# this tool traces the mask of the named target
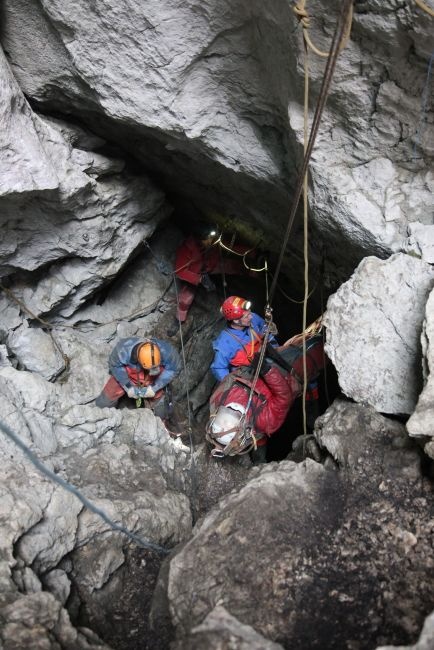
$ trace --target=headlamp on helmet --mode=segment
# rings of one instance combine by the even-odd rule
[[[238,296],[231,296],[223,302],[220,310],[225,319],[229,321],[236,320],[242,318],[245,314],[249,312],[251,307],[251,302],[244,299]]]

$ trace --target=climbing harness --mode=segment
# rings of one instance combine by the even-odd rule
[[[244,455],[257,448],[257,441],[264,436],[255,431],[254,426],[255,419],[259,411],[266,404],[266,398],[254,387],[253,392],[259,401],[259,405],[252,410],[250,395],[252,391],[252,382],[249,378],[251,370],[245,367],[241,367],[234,372],[229,374],[223,381],[219,388],[220,394],[216,406],[207,423],[205,436],[207,441],[214,446],[210,453],[213,458],[223,458],[227,456]],[[249,393],[249,401],[244,409],[244,413],[240,413],[237,425],[224,430],[215,430],[215,425],[220,409],[225,407],[225,401],[235,383]],[[226,445],[221,442],[222,436],[234,434]]]

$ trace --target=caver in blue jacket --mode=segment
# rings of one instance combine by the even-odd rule
[[[114,348],[109,357],[109,369],[110,373],[123,387],[130,388],[133,384],[126,370],[126,366],[137,371],[138,373],[143,371],[142,367],[137,360],[132,358],[132,354],[133,350],[138,344],[143,342],[144,338],[134,337],[121,339]],[[161,372],[152,383],[152,389],[156,393],[170,383],[181,370],[181,360],[179,354],[171,344],[166,341],[151,337],[147,340],[151,341],[157,345],[161,354]]]
[[[236,329],[228,326],[224,329],[213,343],[213,347],[215,354],[213,361],[210,368],[216,379],[220,381],[236,367],[243,365],[249,365],[254,355],[259,349],[266,327],[265,320],[255,313],[252,313],[251,325],[242,329]],[[274,337],[270,335],[269,342],[274,346],[278,346],[278,343]],[[245,359],[240,358],[239,353],[243,354]]]

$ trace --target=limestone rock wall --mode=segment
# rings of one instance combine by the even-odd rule
[[[344,647],[349,638],[358,638],[359,647],[376,647],[384,638],[405,640],[417,635],[424,616],[430,612],[434,596],[427,573],[430,569],[431,526],[430,517],[432,496],[428,482],[421,476],[418,453],[408,443],[404,426],[379,415],[371,408],[337,400],[319,421],[315,434],[318,441],[335,459],[338,467],[329,470],[310,460],[298,465],[287,461],[254,470],[248,483],[225,498],[198,523],[190,541],[171,559],[167,580],[169,614],[178,638],[190,639],[182,647],[193,647],[201,621],[207,621],[216,606],[223,607],[245,625],[249,625],[268,639],[288,647]]]
[[[107,377],[107,354],[119,337],[165,335],[176,301],[172,278],[174,253],[182,235],[170,222],[176,202],[183,201],[230,231],[238,229],[276,254],[279,249],[302,151],[303,76],[301,31],[290,2],[113,1],[3,0],[0,34],[0,218],[0,393],[3,419],[55,473],[74,484],[114,519],[154,543],[171,547],[191,538],[192,509],[210,513],[196,526],[192,539],[171,559],[166,595],[179,649],[217,644],[221,635],[243,647],[276,647],[322,641],[325,620],[334,643],[345,643],[350,631],[367,646],[416,637],[434,599],[426,574],[429,565],[429,488],[403,426],[374,413],[412,414],[424,379],[427,383],[407,429],[433,458],[430,426],[432,360],[431,303],[426,301],[433,285],[432,116],[427,73],[431,52],[432,20],[410,0],[368,0],[356,3],[350,41],[341,54],[312,159],[309,193],[312,269],[325,257],[324,286],[332,292],[326,316],[328,354],[337,368],[342,392],[361,404],[334,403],[317,431],[318,444],[334,458],[336,473],[316,463],[270,465],[261,471],[235,465],[209,466],[206,450],[172,439],[161,422],[145,410],[98,410],[92,403]],[[104,648],[93,632],[74,624],[82,610],[93,629],[108,629],[131,562],[125,538],[39,473],[6,437],[0,436],[0,582],[0,639],[5,648]],[[213,382],[207,372],[212,352],[209,344],[218,329],[218,296],[199,293],[183,338],[186,369],[175,384],[175,395],[183,405],[188,391],[195,412],[204,407]],[[335,26],[339,2],[311,1],[311,39],[326,51]],[[297,220],[284,265],[286,283],[299,289],[302,275],[300,224]],[[321,83],[324,60],[310,56],[311,112]],[[143,571],[146,601],[161,558],[153,557]],[[425,375],[421,373],[420,337],[424,317]],[[351,623],[345,631],[335,624],[344,618]],[[264,605],[268,615],[257,622]]]
[[[325,323],[327,331],[325,350],[338,371],[340,385],[344,393],[358,402],[370,404],[380,412],[396,414],[409,414],[413,412],[422,384],[422,354],[420,340],[427,299],[434,285],[434,269],[427,263],[408,255],[397,254],[384,261],[370,256],[364,259],[348,282],[343,284],[328,302]]]
[[[238,3],[154,2],[133,6],[125,1],[104,3],[103,10],[83,2],[72,5],[61,0],[5,0],[2,39],[12,70],[25,93],[41,110],[66,112],[97,128],[127,149],[147,167],[158,170],[171,190],[195,200],[214,217],[217,212],[224,221],[236,217],[277,251],[302,150],[301,143],[303,80],[301,32],[291,4],[280,0],[269,6],[259,2]],[[325,246],[331,266],[328,280],[333,287],[368,253],[384,257],[407,246],[409,224],[423,241],[425,227],[432,225],[432,106],[425,100],[432,20],[412,2],[369,0],[355,5],[350,41],[340,57],[312,162],[310,200],[316,243]],[[319,48],[327,51],[336,22],[339,3],[333,1],[325,14],[320,0],[308,3],[311,20],[310,37]],[[312,54],[310,66],[312,105],[319,90],[325,60]],[[292,275],[298,271],[298,256],[292,259]],[[295,251],[299,241],[295,232],[290,244]]]
[[[434,396],[433,392],[434,376],[434,317],[433,313],[434,303],[434,295],[431,291],[426,307],[426,311],[423,329],[421,337],[424,354],[424,377],[425,381],[423,390],[420,395],[415,409],[407,423],[407,429],[410,435],[418,438],[424,441],[424,448],[429,457],[434,458]]]

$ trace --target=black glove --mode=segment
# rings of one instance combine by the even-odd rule
[[[213,282],[210,277],[207,273],[203,273],[201,279],[201,283],[205,290],[209,292],[213,291],[217,288]]]
[[[259,374],[260,376],[264,376],[271,368],[272,366],[269,360],[265,357],[264,356]],[[251,363],[251,367],[256,370],[258,366],[260,356],[260,352],[256,352],[254,356]]]

